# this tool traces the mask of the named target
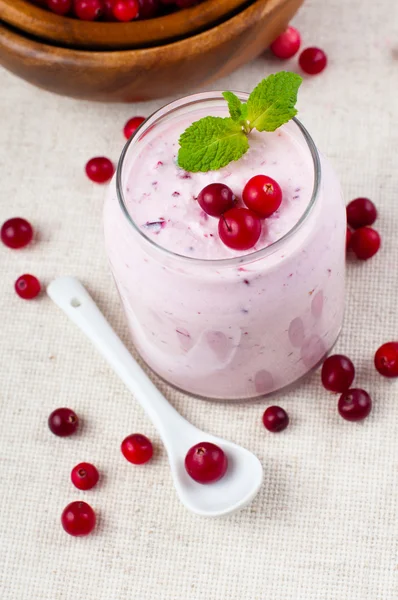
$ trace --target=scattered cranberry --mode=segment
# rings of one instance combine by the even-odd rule
[[[160,4],[159,0],[139,0],[139,19],[141,20],[148,19],[156,17],[158,13],[160,8]]]
[[[375,366],[378,372],[382,375],[389,378],[398,377],[398,342],[389,342],[382,345],[377,351],[374,358]]]
[[[347,206],[347,219],[348,223],[353,229],[357,229],[366,226],[372,225],[375,221],[377,217],[377,210],[372,201],[366,198],[358,198],[351,201]]]
[[[243,190],[242,198],[247,207],[257,214],[260,218],[266,218],[272,215],[279,207],[282,201],[282,191],[278,183],[270,177],[263,175],[258,175],[251,178],[246,184]]]
[[[279,432],[283,430],[287,427],[289,423],[289,419],[288,415],[284,409],[278,406],[269,406],[265,411],[263,415],[263,423],[266,429],[271,432]]]
[[[358,259],[365,260],[369,259],[377,253],[381,244],[381,240],[377,231],[369,227],[363,227],[353,232],[350,243],[350,247],[356,255]]]
[[[368,393],[361,389],[351,389],[345,392],[339,397],[338,408],[339,414],[345,419],[349,421],[358,421],[367,417],[371,411],[372,405],[371,399]]]
[[[10,219],[3,223],[0,234],[3,244],[10,248],[17,249],[24,247],[29,244],[33,236],[33,229],[29,222],[22,218],[19,217]]]
[[[300,66],[303,71],[308,74],[313,75],[318,74],[323,71],[327,64],[327,57],[323,50],[315,47],[311,47],[306,49],[300,54],[299,61]]]
[[[139,9],[139,4],[138,0],[117,0],[114,5],[113,10],[114,17],[119,21],[125,22],[129,22],[138,17]]]
[[[347,227],[346,232],[346,249],[347,251],[350,247],[352,234],[351,230]]]
[[[127,140],[131,137],[131,136],[145,120],[145,118],[141,116],[136,116],[127,121],[127,122],[124,127],[124,134]]]
[[[69,436],[75,432],[78,427],[79,423],[78,417],[74,411],[68,408],[60,408],[53,411],[50,415],[48,419],[48,425],[52,433],[58,436],[63,437]]]
[[[288,59],[294,56],[300,48],[301,40],[300,34],[296,28],[289,26],[279,37],[274,40],[270,47],[273,54],[277,57],[281,59]]]
[[[96,522],[96,517],[94,512],[90,505],[85,502],[80,501],[76,501],[67,505],[62,513],[61,522],[64,529],[67,533],[73,536],[84,536],[89,534],[94,529]]]
[[[188,8],[195,5],[199,3],[200,0],[175,0],[175,4],[180,8]]]
[[[220,217],[218,228],[219,235],[222,242],[230,248],[237,250],[246,250],[252,248],[257,242],[261,233],[261,222],[258,216],[249,209],[241,208],[232,208]]]
[[[112,163],[108,158],[104,157],[96,157],[89,160],[86,165],[85,169],[87,175],[89,179],[97,183],[104,183],[108,181],[112,178],[114,171],[114,167]]]
[[[89,463],[82,462],[84,463],[80,463],[73,468],[71,472],[71,480],[75,487],[81,490],[88,490],[93,488],[97,483],[99,479],[99,475],[98,471],[95,466]]]
[[[82,20],[93,21],[99,18],[102,14],[102,0],[74,0],[74,11],[77,17]]]
[[[24,274],[17,279],[14,285],[16,293],[22,298],[29,300],[33,299],[38,296],[41,290],[41,286],[39,280],[35,276],[28,274]]]
[[[125,458],[130,462],[137,465],[146,463],[153,457],[153,447],[151,441],[145,436],[141,434],[132,434],[124,439],[121,445],[121,450]]]
[[[211,216],[218,217],[233,207],[235,198],[231,189],[223,183],[212,183],[203,188],[199,194],[197,200],[204,212]]]
[[[227,457],[222,449],[213,443],[207,442],[202,442],[193,446],[188,452],[185,458],[185,467],[188,474],[197,482],[203,484],[214,483],[223,477],[227,471],[228,463]]]
[[[71,11],[72,7],[72,0],[47,0],[47,5],[50,10],[54,13],[62,16],[67,14]]]
[[[355,377],[355,369],[351,360],[345,356],[341,355],[334,355],[327,358],[323,364],[322,368],[321,377],[323,386],[329,391],[342,393],[349,389]]]

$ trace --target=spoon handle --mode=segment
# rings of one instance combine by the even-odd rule
[[[182,426],[186,427],[188,423],[183,418],[170,404],[139,365],[113,330],[83,285],[75,277],[61,277],[51,282],[47,289],[48,295],[87,336],[124,382],[145,411],[158,431],[164,442],[172,436],[178,434]]]

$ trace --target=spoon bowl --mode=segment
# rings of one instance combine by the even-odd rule
[[[91,297],[81,283],[74,277],[63,277],[52,281],[46,290],[49,296],[89,338],[131,391],[157,429],[166,448],[176,490],[181,501],[190,511],[203,516],[212,517],[225,515],[239,510],[251,501],[260,489],[263,478],[262,465],[256,456],[244,448],[218,437],[213,436],[196,428],[182,417],[169,403],[135,360],[110,326]],[[193,480],[185,470],[185,456],[191,447],[204,441],[213,443],[222,448],[228,459],[228,468],[226,474],[216,482],[203,485]]]

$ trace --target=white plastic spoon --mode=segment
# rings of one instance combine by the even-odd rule
[[[135,360],[113,330],[82,284],[74,277],[62,277],[51,282],[47,289],[48,295],[88,337],[124,382],[150,418],[160,434],[167,451],[175,487],[182,503],[190,510],[200,515],[211,517],[221,516],[239,510],[253,499],[262,485],[263,473],[262,465],[256,456],[247,450],[233,443],[211,435],[200,430],[189,423],[172,407]],[[215,443],[223,449],[228,458],[228,469],[226,475],[219,481],[211,484],[203,485],[196,482],[187,474],[184,464],[186,454],[190,447],[204,441]]]

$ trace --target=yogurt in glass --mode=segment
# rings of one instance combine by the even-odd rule
[[[181,133],[193,122],[205,116],[228,116],[227,104],[219,91],[193,95],[171,103],[151,116],[127,143],[108,193],[104,211],[105,243],[112,271],[125,311],[135,346],[148,365],[166,381],[194,395],[223,399],[244,399],[274,392],[303,377],[319,363],[336,341],[343,322],[346,215],[339,183],[329,163],[318,152],[311,138],[296,118],[273,132],[252,132],[249,137],[250,149],[241,159],[219,170],[205,173],[187,173],[177,166],[178,140]],[[239,253],[224,245],[218,236],[218,219],[205,215],[197,201],[198,193],[211,182],[225,183],[232,189],[240,206],[243,189],[249,178],[263,173],[276,180],[282,188],[283,198],[280,209],[263,222],[261,235],[255,248]],[[247,101],[247,94],[239,93],[240,100]]]

